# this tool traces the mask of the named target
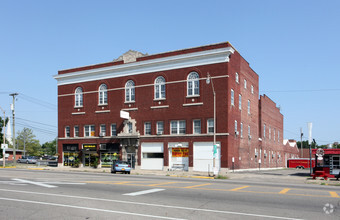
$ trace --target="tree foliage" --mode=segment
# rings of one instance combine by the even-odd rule
[[[55,138],[53,141],[47,142],[42,145],[42,149],[45,155],[55,155],[56,153],[56,149],[57,141]]]
[[[17,135],[16,141],[18,145],[18,149],[20,150],[24,150],[25,148],[26,154],[27,155],[35,156],[39,156],[43,155],[43,153],[39,140],[35,139],[36,136],[34,135],[32,130],[28,128],[24,128],[23,130],[18,132],[18,137]]]
[[[5,123],[4,122],[3,117],[0,117],[0,142],[2,145],[3,141],[3,135],[6,131],[3,129],[5,124],[7,124],[9,119],[8,120],[8,116],[7,118],[6,116]],[[7,144],[7,141],[6,142]]]

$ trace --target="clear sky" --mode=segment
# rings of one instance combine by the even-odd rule
[[[313,122],[313,137],[319,145],[340,141],[340,70],[340,0],[317,1],[309,0],[240,0],[236,1],[220,0],[203,1],[179,0],[164,1],[154,0],[119,1],[109,0],[92,1],[86,0],[21,0],[0,0],[0,106],[5,109],[7,115],[11,114],[10,107],[12,100],[8,93],[17,92],[16,111],[16,131],[21,130],[25,127],[31,128],[41,143],[53,140],[57,135],[57,83],[53,76],[60,70],[111,61],[130,49],[152,54],[228,41],[238,50],[260,77],[260,94],[266,94],[280,106],[284,119],[284,138],[300,140],[300,126],[304,131],[307,140],[307,122]]]

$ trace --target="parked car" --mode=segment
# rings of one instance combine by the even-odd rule
[[[19,163],[23,163],[32,164],[36,164],[37,162],[37,160],[32,156],[22,156],[21,158],[16,161]]]
[[[111,169],[111,173],[121,172],[125,173],[130,174],[131,168],[130,164],[128,162],[124,161],[115,161],[112,165]]]

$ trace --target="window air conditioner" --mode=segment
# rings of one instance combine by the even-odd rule
[[[100,132],[100,136],[103,137],[105,136],[105,132]]]
[[[238,136],[239,134],[239,132],[237,131],[235,131],[235,135]]]

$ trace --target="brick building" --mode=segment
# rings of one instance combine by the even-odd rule
[[[55,78],[58,83],[58,151],[60,155],[58,162],[64,166],[70,166],[78,159],[83,166],[92,166],[97,160],[100,166],[108,168],[114,159],[128,160],[134,169],[153,170],[165,170],[179,169],[202,172],[212,171],[215,162],[215,168],[222,172],[233,167],[237,169],[258,167],[259,162],[265,167],[282,167],[287,156],[286,149],[283,143],[283,117],[273,101],[264,95],[259,99],[259,77],[250,67],[248,63],[229,42],[150,55],[130,50],[112,62],[59,71]],[[213,154],[214,139],[216,144],[216,150]],[[214,108],[214,94],[216,99],[216,107]],[[214,122],[214,109],[216,113]]]

